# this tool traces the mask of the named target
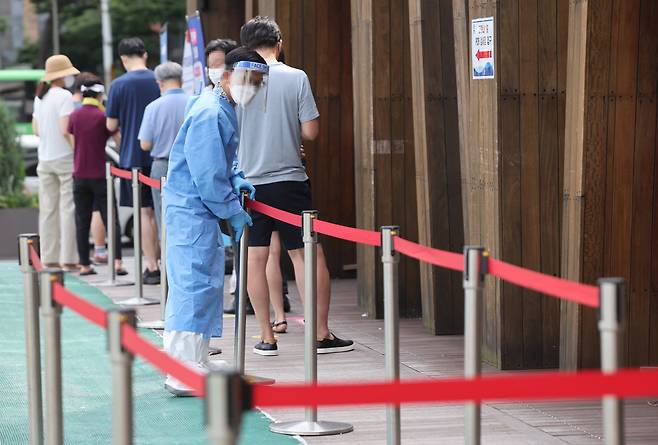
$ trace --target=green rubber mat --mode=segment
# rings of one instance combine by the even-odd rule
[[[110,363],[105,347],[105,332],[67,309],[63,310],[62,321],[64,434],[66,444],[105,444],[111,442],[111,386]],[[26,444],[28,439],[25,358],[24,344],[22,276],[16,263],[0,262],[0,444]],[[134,428],[136,444],[207,444],[207,437],[203,421],[203,402],[195,398],[175,398],[163,389],[163,376],[149,364],[136,358],[133,366]],[[252,411],[243,418],[240,444],[298,444],[294,438],[271,433],[268,429],[270,421],[260,412]],[[75,277],[68,275],[64,278],[66,287],[91,302],[104,308],[114,305],[102,292]],[[153,331],[141,330],[141,334],[156,344],[162,344],[160,339]]]

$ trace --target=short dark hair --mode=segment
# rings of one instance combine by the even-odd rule
[[[274,47],[282,38],[281,32],[277,23],[270,17],[256,16],[242,26],[240,33],[241,44],[247,48],[254,49],[265,47]]]
[[[146,53],[146,49],[144,43],[140,38],[136,37],[131,37],[129,38],[125,38],[120,41],[118,45],[118,52],[119,56],[135,56],[142,57]]]
[[[216,39],[209,41],[205,48],[205,57],[207,62],[210,53],[215,52],[221,51],[226,55],[237,47],[237,42],[231,39]]]
[[[233,67],[234,64],[240,61],[256,62],[257,63],[266,64],[266,61],[255,51],[249,49],[245,47],[238,47],[232,51],[227,54],[225,60],[226,69],[230,71]]]
[[[89,73],[89,74],[82,83],[81,86],[90,87],[96,84],[104,85],[103,84],[102,80],[97,76],[93,74]],[[96,98],[102,95],[104,93],[98,93],[91,90],[87,90],[82,93],[82,97],[88,98],[86,97]]]
[[[75,78],[74,84],[73,87],[73,91],[74,93],[79,92],[81,91],[81,87],[85,82],[88,78],[92,77],[96,78],[99,77],[90,72],[80,72]]]

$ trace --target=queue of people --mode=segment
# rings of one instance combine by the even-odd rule
[[[288,252],[293,264],[299,296],[304,296],[303,245],[300,229],[258,213],[250,215],[241,208],[240,195],[246,190],[251,198],[295,214],[313,208],[310,184],[303,160],[303,142],[314,140],[319,132],[319,114],[306,73],[282,63],[283,39],[277,23],[269,17],[254,17],[241,28],[241,46],[228,39],[211,40],[206,49],[208,86],[201,94],[188,98],[182,89],[182,67],[171,61],[148,70],[148,53],[139,38],[122,39],[117,49],[126,73],[113,81],[104,106],[105,86],[97,76],[87,73],[80,75],[65,55],[52,56],[46,63],[46,74],[35,99],[34,128],[39,135],[40,223],[43,257],[47,264],[77,268],[83,275],[96,273],[90,263],[89,233],[96,210],[102,225],[107,223],[104,171],[106,141],[112,137],[119,148],[120,168],[139,167],[144,174],[156,179],[166,176],[164,208],[160,208],[160,190],[142,187],[142,244],[147,263],[142,278],[145,284],[159,284],[159,236],[162,221],[166,221],[168,242],[166,255],[169,291],[165,317],[164,347],[167,352],[192,367],[207,371],[210,336],[221,335],[224,285],[224,248],[220,222],[229,228],[235,249],[246,225],[252,226],[248,236],[248,295],[261,331],[261,339],[253,347],[253,353],[265,356],[277,355],[279,348],[274,334],[287,332],[285,288],[279,261],[282,247]],[[355,348],[352,341],[338,338],[329,329],[330,279],[323,248],[319,244],[317,261],[318,301],[317,353],[347,352]],[[191,392],[180,382],[167,375],[165,388],[182,397]],[[131,206],[133,197],[130,182],[121,180],[120,205]],[[103,256],[104,240],[98,240],[94,229],[94,258]],[[75,111],[73,95],[67,89],[75,85],[80,105]],[[117,248],[117,270],[121,271],[120,242]],[[270,316],[270,303],[274,309],[274,321]]]

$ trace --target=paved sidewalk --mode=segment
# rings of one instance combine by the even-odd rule
[[[561,403],[498,403],[482,405],[482,431],[484,444],[525,445],[571,444],[575,445],[602,444],[601,413],[597,401]],[[318,357],[319,382],[340,381],[381,380],[384,376],[384,344],[383,321],[366,319],[356,305],[356,280],[335,280],[332,284],[333,295],[330,325],[339,337],[355,339],[356,351]],[[463,338],[459,336],[431,336],[423,329],[421,320],[404,320],[400,321],[401,377],[419,379],[461,375],[463,359]],[[302,382],[304,377],[303,360],[303,310],[293,282],[289,282],[293,310],[289,317],[289,332],[279,336],[279,357],[263,357],[251,353],[251,347],[258,339],[258,330],[253,316],[247,316],[247,335],[246,371],[251,374],[275,378],[279,382]],[[463,405],[405,405],[402,409],[402,443],[451,445],[463,443]],[[354,424],[354,432],[341,436],[330,436],[305,439],[308,444],[385,444],[385,407],[320,408],[319,419],[348,422]],[[646,399],[626,402],[626,436],[628,445],[655,445],[658,441],[658,408],[649,406]],[[233,355],[233,317],[224,317],[225,338],[212,340],[211,344],[222,348],[223,353],[215,358],[231,362]],[[303,409],[273,409],[266,412],[277,421],[303,420]],[[133,286],[101,289],[116,302],[134,296]],[[138,307],[138,315],[146,321],[159,318],[159,305]],[[159,297],[159,286],[144,286],[145,296]],[[88,281],[103,281],[106,268],[98,267],[99,275]],[[499,371],[485,365],[482,370],[487,373]],[[133,270],[128,257],[127,270]],[[230,301],[230,296],[225,295],[225,302]]]

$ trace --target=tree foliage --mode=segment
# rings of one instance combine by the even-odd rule
[[[185,25],[185,2],[181,0],[109,0],[112,29],[115,65],[119,69],[121,68],[116,51],[117,42],[126,37],[139,37],[143,39],[149,53],[149,64],[153,66],[159,62],[159,40],[158,31],[160,23],[168,22],[170,40],[182,42]],[[102,72],[102,47],[100,5],[100,0],[59,0],[60,44],[60,52],[69,56],[76,67],[82,71]],[[51,13],[51,0],[31,0],[39,13]]]

